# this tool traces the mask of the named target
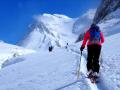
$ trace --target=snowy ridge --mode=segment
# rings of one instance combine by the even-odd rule
[[[21,46],[23,46],[29,48],[35,49],[37,50],[42,48],[46,49],[50,46],[52,45],[53,46],[57,46],[59,47],[67,45],[65,44],[69,42],[74,42],[76,37],[72,32],[72,27],[75,20],[66,16],[62,15],[54,14],[53,15],[49,14],[45,14],[41,15],[35,16],[36,22],[37,23],[33,25],[31,29],[32,29],[32,30],[28,36],[23,40],[22,41]],[[71,40],[69,39],[70,37],[71,39]],[[71,38],[72,37],[74,38]]]
[[[73,42],[76,40],[77,33],[84,33],[86,29],[86,25],[88,27],[91,23],[93,17],[95,13],[95,9],[90,9],[87,13],[80,17],[75,19],[70,18],[64,15],[55,14],[51,15],[52,14],[46,14],[35,16],[36,22],[36,23],[31,26],[31,31],[27,37],[23,40],[22,41],[21,46],[32,49],[34,49],[35,50],[31,50],[7,44],[3,42],[0,42],[1,51],[0,52],[0,62],[2,69],[1,67],[0,76],[0,90],[120,90],[120,66],[119,68],[120,63],[119,58],[120,60],[120,48],[119,50],[120,42],[120,22],[119,9],[105,17],[99,24],[99,25],[106,36],[105,43],[103,46],[100,61],[101,66],[100,71],[100,82],[96,84],[92,84],[88,78],[86,78],[86,59],[87,54],[86,49],[84,49],[83,54],[81,61],[80,76],[79,80],[77,80],[77,77],[76,72],[78,68],[78,64],[80,63],[80,53],[79,49],[82,42],[76,43]],[[46,50],[50,45],[54,46],[54,48],[52,52],[48,52],[48,50]],[[66,43],[70,43],[67,45],[66,47]]]
[[[24,56],[20,58],[25,60],[20,63],[14,64],[2,69],[0,75],[1,76],[0,79],[2,82],[0,82],[1,87],[0,88],[2,90],[12,89],[15,90],[36,90],[73,90],[90,90],[88,89],[95,90],[95,85],[92,85],[92,87],[85,80],[85,76],[80,78],[80,80],[78,81],[76,81],[77,76],[74,74],[72,73],[76,72],[76,61],[79,60],[79,56],[77,54],[73,54],[64,49],[54,49],[56,50],[51,53],[45,52],[46,53],[40,52],[36,53],[36,54]],[[45,57],[40,59],[39,59],[40,57]],[[62,59],[58,57],[63,57],[63,59]],[[32,67],[32,69],[30,68],[26,68],[28,67]],[[9,78],[9,80],[5,80],[6,77],[6,79]],[[10,78],[8,77],[10,77],[10,76],[14,78]],[[9,73],[9,75],[7,74],[4,73]],[[34,63],[33,61],[34,58]],[[94,89],[90,89],[93,88],[94,88]],[[42,66],[41,64],[42,62]],[[14,84],[13,82],[14,80]],[[48,67],[50,68],[47,68]],[[62,67],[64,68],[61,68]]]
[[[86,51],[84,51],[81,63],[81,67],[80,72],[81,70],[80,78],[81,79],[77,80],[76,71],[78,66],[77,65],[79,61],[80,55],[79,57],[79,53],[75,53],[80,49],[74,48],[78,46],[79,45],[69,46],[68,45],[68,49],[60,48],[55,48],[51,53],[43,51],[40,51],[33,54],[21,56],[20,58],[14,58],[13,61],[20,60],[18,59],[22,60],[22,62],[13,64],[11,65],[10,63],[12,62],[7,62],[7,64],[2,70],[1,68],[0,79],[0,87],[1,85],[0,90],[10,90],[8,89],[17,90],[15,89],[20,90],[119,90],[119,76],[116,77],[117,73],[119,73],[119,69],[114,69],[113,67],[119,67],[119,64],[117,59],[116,58],[117,56],[119,60],[119,58],[120,54],[116,52],[120,52],[118,48],[116,51],[116,47],[120,46],[119,45],[119,43],[114,43],[119,40],[120,40],[120,34],[116,34],[116,35],[109,37],[106,39],[108,40],[103,48],[105,52],[103,58],[104,62],[103,60],[101,71],[101,75],[102,81],[96,85],[97,84],[91,84],[90,79],[89,81],[86,77],[86,61],[84,56],[86,56]],[[116,56],[111,58],[109,55],[110,55],[112,56],[114,51],[114,55],[115,55]],[[111,75],[109,75],[114,70],[116,72]],[[110,46],[111,48],[113,51],[113,52],[110,51],[109,50]],[[118,63],[117,64],[112,62],[111,60],[115,60],[113,61]],[[112,83],[112,86],[109,82],[114,82],[114,84]],[[111,68],[110,70],[108,69]],[[10,74],[5,74],[8,73]],[[107,79],[106,77],[107,74]],[[8,78],[11,77],[13,78]],[[31,68],[32,66],[32,70]]]
[[[3,63],[10,60],[12,58],[16,57],[27,54],[33,53],[36,51],[26,49],[21,47],[15,46],[17,45],[12,45],[2,42],[0,42],[0,49],[1,47],[0,52],[0,68],[1,68]]]
[[[91,24],[95,14],[96,10],[97,9],[90,9],[84,14],[80,17],[75,19],[71,18],[68,17],[64,15],[54,14],[53,15],[49,14],[38,15],[34,17],[36,21],[37,22],[30,26],[31,32],[25,37],[19,45],[30,49],[39,50],[41,49],[48,50],[49,45],[50,46],[56,47],[62,47],[66,46],[67,43],[71,44],[75,42],[78,36],[78,35],[83,34],[89,29],[90,24]],[[106,16],[100,24],[99,22],[99,26],[100,26],[102,31],[103,31],[105,36],[107,36],[118,33],[120,32],[119,29],[120,17],[119,13],[120,9],[117,9],[116,11]]]
[[[113,12],[104,18],[100,24],[98,25],[102,28],[100,29],[105,33],[103,34],[107,36],[115,34],[120,33],[120,13],[119,15],[120,9],[119,9],[117,10],[114,12]]]
[[[112,12],[116,11],[119,7],[120,9],[120,0],[102,0],[101,3],[96,12],[93,22],[98,23],[101,21],[108,15]]]
[[[73,26],[73,31],[72,29],[73,33],[74,33],[78,34],[83,33],[87,30],[92,22],[93,18],[95,14],[96,9],[89,9],[87,12],[77,19]]]
[[[119,23],[120,25],[120,16],[119,12],[120,14],[120,9],[115,10],[117,11],[111,13],[104,18],[98,25],[99,25],[102,31],[103,33],[104,31],[104,35],[107,36],[115,34],[120,33],[120,28],[119,30],[120,26]],[[87,12],[82,16],[77,19],[73,26],[73,32],[78,34],[82,34],[83,33],[87,31],[85,30],[88,30],[90,25],[91,25],[93,18],[95,14],[95,11],[97,10],[93,9],[89,9],[91,10],[87,10],[89,11]]]

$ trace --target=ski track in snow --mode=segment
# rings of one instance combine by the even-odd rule
[[[91,81],[87,78],[85,79],[89,86],[90,86],[91,90],[108,90],[104,84],[104,83],[100,78],[100,82],[99,82],[95,84],[91,83]],[[84,57],[83,56],[81,63],[81,73],[82,71],[85,76],[86,74],[86,69],[85,65],[86,67],[86,62]]]
[[[84,77],[85,75],[85,80],[88,84],[91,90],[97,90],[101,90],[99,89],[98,88],[96,84],[92,84],[90,80],[87,78],[86,73],[87,73],[86,66],[86,61],[84,57],[82,55],[81,62],[81,69],[80,67],[81,75],[82,73]]]
[[[92,90],[108,90],[104,83],[103,78],[102,80],[102,75],[100,79],[100,80],[101,81],[95,84],[91,83],[91,81],[87,78],[86,73],[87,73],[86,64],[86,55],[87,57],[86,53],[83,53],[81,60],[81,65],[80,72],[82,77],[86,77],[84,78],[86,82],[87,84],[88,82],[88,84],[91,89]],[[72,52],[76,54],[76,55],[80,55],[80,52],[73,49],[70,49],[71,51]],[[80,61],[79,59],[81,58],[79,56],[78,60],[78,64]],[[77,66],[78,66],[78,65],[77,64]]]
[[[119,45],[120,39],[120,34],[116,34],[120,32],[119,28],[119,24],[120,20],[118,17],[114,17],[113,20],[110,16],[108,19],[110,18],[110,20],[105,20],[103,23],[99,24],[101,28],[105,35],[109,36],[114,35],[105,41],[106,45],[104,48],[105,56],[106,57],[103,57],[104,62],[103,66],[101,70],[100,82],[96,84],[92,84],[88,78],[86,78],[86,52],[84,52],[82,57],[81,64],[80,74],[80,78],[78,81],[77,78],[76,71],[78,67],[80,56],[79,48],[77,48],[77,45],[70,45],[67,50],[60,48],[54,52],[50,53],[37,52],[36,54],[26,55],[28,54],[36,52],[32,50],[27,50],[27,49],[16,46],[12,46],[4,43],[0,43],[0,70],[1,68],[0,75],[0,90],[120,90],[120,74],[119,69],[120,61],[119,63],[120,53]],[[32,38],[26,38],[25,42],[26,46],[31,47],[37,49],[41,47],[46,48],[47,45],[50,40],[52,45],[54,45],[56,41],[59,41],[55,44],[61,44],[61,46],[65,46],[67,42],[75,41],[73,40],[77,38],[71,33],[72,27],[74,22],[76,22],[75,19],[68,18],[64,16],[54,15],[44,14],[41,18],[37,17],[45,24],[41,24],[41,28],[36,27],[33,29],[35,29],[31,36],[31,33],[30,36]],[[88,20],[86,16],[77,20],[77,23],[75,23],[76,28],[74,29],[79,30],[79,29],[83,30],[87,25],[88,27],[88,22],[91,22],[91,20]],[[81,27],[82,23],[80,22],[84,20],[86,22],[82,22],[84,24],[86,24]],[[44,31],[41,30],[44,29],[45,33],[39,33]],[[119,12],[115,12],[118,13],[119,16]],[[91,12],[90,15],[92,15]],[[112,17],[114,16],[113,14]],[[46,26],[47,28],[44,27]],[[26,56],[21,56],[24,55]]]
[[[0,87],[0,90],[3,89],[3,90],[16,90],[17,89],[17,90],[101,90],[97,88],[95,84],[91,84],[91,82],[86,78],[85,74],[87,73],[85,71],[86,71],[85,62],[84,62],[85,60],[84,60],[84,57],[82,57],[82,62],[81,62],[81,74],[80,74],[80,79],[79,80],[77,80],[77,77],[75,73],[76,73],[76,70],[77,70],[77,65],[76,64],[78,64],[79,58],[78,54],[75,54],[75,52],[69,52],[67,51],[67,52],[65,56],[67,57],[67,60],[64,61],[63,59],[62,62],[61,62],[61,59],[57,59],[60,60],[59,62],[61,62],[61,63],[64,62],[64,64],[61,64],[62,65],[62,67],[65,67],[70,58],[69,58],[69,55],[73,56],[71,58],[73,58],[73,59],[70,59],[74,61],[70,61],[70,63],[69,64],[71,63],[71,64],[74,63],[72,66],[71,65],[67,65],[67,67],[66,68],[68,68],[68,71],[65,70],[65,71],[63,70],[62,72],[61,69],[56,66],[53,67],[53,68],[49,68],[49,71],[45,73],[44,70],[41,69],[42,70],[40,74],[38,80],[37,77],[33,77],[30,79],[30,77],[27,76],[26,75],[29,75],[27,73],[24,72],[27,70],[29,74],[33,74],[32,76],[33,76],[39,73],[38,72],[39,70],[37,69],[38,68],[38,66],[37,67],[33,67],[34,70],[35,70],[35,71],[31,71],[30,73],[29,69],[27,70],[27,68],[25,68],[25,71],[22,71],[22,68],[20,69],[20,67],[15,68],[17,66],[17,64],[14,63],[16,60],[20,60],[20,61],[24,59],[21,59],[21,60],[19,58],[18,59],[16,59],[15,60],[13,59],[13,62],[12,61],[5,64],[5,66],[6,68],[5,69],[7,69],[7,71],[4,72],[4,69],[2,70],[3,71],[3,73],[0,74],[0,76],[2,76],[0,79],[1,81],[3,81],[3,78],[9,78],[9,76],[12,76],[12,74],[15,75],[15,78],[8,79],[8,81],[5,81],[3,83],[6,83],[6,86],[2,85],[2,82],[0,82],[2,86]],[[40,61],[40,62],[39,61],[35,62],[36,64],[35,65],[37,65],[37,62],[39,66],[39,63],[44,63],[43,65],[41,66],[41,68],[45,68],[47,64],[47,66],[53,65],[54,64],[55,65],[55,64],[58,64],[58,61],[55,61],[53,62],[53,61],[48,63],[48,64],[47,63],[45,63],[47,59],[45,59],[45,61]],[[56,56],[56,54],[54,52],[51,54],[51,59],[50,60],[54,57],[55,57],[55,58],[58,57],[58,55]],[[43,86],[41,86],[40,88],[38,87],[39,89],[34,89],[35,86],[38,86],[41,83],[41,85],[43,85]],[[56,89],[55,88],[53,89],[53,86],[50,85],[53,84],[56,82],[56,86],[55,85]],[[56,74],[60,73],[62,76],[59,77],[56,77]],[[33,61],[33,60],[30,60],[29,63],[31,63],[29,66],[26,67],[31,67],[32,64],[31,62]],[[34,60],[37,59],[36,56],[32,56],[32,59],[34,59]],[[26,63],[27,64],[27,60],[24,60],[23,63]],[[2,74],[9,73],[9,76],[8,75],[5,75],[5,76]],[[18,65],[21,64],[22,66],[24,67],[24,65],[22,65],[22,62],[21,63],[18,63]],[[32,87],[31,86],[28,88],[29,85],[32,85],[32,83],[34,83]],[[31,55],[27,55],[30,56],[28,59],[28,61],[31,57],[32,54]],[[12,84],[13,80],[14,82],[17,82]],[[40,55],[40,58],[41,56],[44,56],[44,54],[43,55]],[[60,80],[60,78],[62,79],[63,76],[63,80]],[[20,78],[23,79],[21,82]],[[24,80],[25,77],[28,77]],[[48,77],[48,81],[46,77]],[[67,53],[70,53],[67,55]],[[62,57],[64,54],[62,54]],[[73,58],[73,57],[76,57],[76,58]],[[70,73],[72,71],[73,73]],[[21,76],[24,76],[24,77],[21,77]],[[50,81],[51,81],[51,84],[50,84]],[[11,83],[11,84],[8,84],[8,83]],[[9,64],[10,66],[8,67]],[[61,51],[60,49],[59,51]],[[63,49],[62,51],[64,51]],[[37,55],[37,57],[39,56]],[[76,59],[76,61],[74,59]],[[11,67],[10,69],[9,67]],[[19,71],[17,71],[19,69]],[[58,71],[56,71],[58,69]],[[60,80],[60,82],[58,82]],[[44,85],[46,83],[46,85]],[[12,86],[14,86],[13,88]],[[30,87],[32,88],[30,89]],[[47,70],[47,69],[44,69]],[[25,73],[25,76],[24,73]],[[49,77],[48,77],[49,74]],[[58,83],[58,86],[57,83]],[[66,52],[66,50],[65,51]],[[25,58],[25,57],[23,56]]]
[[[18,73],[18,74],[16,74],[18,77],[17,76],[18,80],[15,79],[15,80],[13,79],[13,81],[16,81],[17,83],[15,84],[13,83],[13,84],[7,85],[8,88],[7,89],[4,89],[5,88],[7,87],[3,85],[1,85],[0,89],[3,87],[3,90],[20,90],[20,89],[25,90],[26,88],[27,90],[39,90],[39,89],[36,89],[37,87],[36,86],[40,85],[40,84],[44,86],[42,86],[38,88],[44,88],[44,90],[48,90],[49,87],[51,88],[49,90],[108,90],[108,88],[105,86],[104,81],[101,75],[101,80],[100,80],[100,83],[97,84],[92,84],[88,78],[86,78],[86,52],[84,52],[81,60],[81,68],[80,68],[80,79],[79,80],[77,80],[77,75],[76,75],[76,72],[78,67],[79,59],[80,59],[80,52],[79,51],[77,51],[79,49],[73,48],[74,46],[70,47],[66,50],[62,48],[60,48],[57,50],[55,49],[56,50],[50,53],[48,53],[46,54],[46,53],[43,53],[43,55],[40,55],[40,53],[37,54],[37,56],[33,54],[27,56],[23,56],[23,58],[16,58],[16,59],[13,59],[13,61],[7,62],[4,64],[4,67],[6,67],[10,65],[10,67],[12,67],[12,68],[8,69],[9,67],[8,68],[6,68],[7,70],[5,71],[6,74],[8,71],[9,75],[12,75],[14,73],[15,74],[15,72]],[[16,71],[17,69],[14,67],[17,66],[17,65],[14,65],[16,63],[17,60],[19,62],[20,60],[22,66],[24,66],[26,70],[28,71],[29,74],[35,73],[32,75],[35,76],[36,75],[37,77],[32,77],[32,78],[30,77],[28,79],[26,79],[24,77],[28,77],[27,74],[25,76],[24,73],[26,73],[26,71],[22,71],[22,69],[19,69],[20,70],[20,72],[19,71]],[[27,67],[33,67],[34,69],[33,71],[29,71],[29,69],[27,70],[27,68],[24,65],[27,65],[28,63],[27,61],[30,60],[29,63],[30,63],[30,66],[29,65]],[[51,67],[51,65],[55,65],[58,64],[58,62],[62,64],[57,67],[57,66],[52,66],[52,68],[50,69],[50,71],[47,70],[47,68],[49,69],[48,67]],[[47,72],[44,72],[44,70],[41,69],[39,69],[43,71],[40,71],[39,75],[36,75],[36,74],[38,74],[39,71],[38,68],[42,68],[48,71]],[[5,77],[3,75],[1,72],[0,76],[2,76],[2,77],[0,77],[0,80],[3,80],[2,77],[4,78],[8,78],[8,76],[7,77],[5,76]],[[63,70],[58,67],[66,67],[66,69],[65,70]],[[46,57],[45,59],[43,59],[43,60],[39,61],[39,58]],[[64,59],[64,60],[59,59],[59,57],[63,57],[67,59]],[[38,66],[40,63],[43,63],[43,66],[39,67]],[[28,88],[28,86],[29,86],[33,84],[33,87],[31,86],[32,89],[30,89],[30,87]],[[19,81],[19,78],[25,79],[25,80],[22,81],[21,80]],[[8,82],[12,82],[12,79],[8,79]],[[15,85],[15,87],[14,88],[11,87],[11,85]],[[56,87],[53,86],[50,86],[54,84],[56,85]],[[53,60],[54,59],[55,61],[49,61],[49,60]],[[55,84],[55,82],[60,85],[57,85]],[[33,63],[33,59],[35,60],[35,62]],[[47,80],[48,77],[50,77],[50,79]],[[48,86],[48,88],[47,89],[45,87]],[[62,55],[61,52],[64,52]],[[57,73],[59,76],[56,76]],[[21,77],[22,74],[24,77]],[[22,61],[24,65],[22,65]],[[33,65],[37,65],[37,66],[33,66]],[[4,84],[6,81],[3,82]],[[58,54],[61,54],[60,56]],[[48,63],[45,63],[45,62],[48,62]],[[17,68],[20,68],[20,67],[17,67]],[[48,56],[46,57],[46,55]],[[58,60],[56,60],[58,58]],[[36,59],[38,60],[36,61]],[[68,62],[70,63],[68,64]],[[68,66],[66,67],[66,65]],[[62,81],[61,79],[63,79]],[[2,84],[2,82],[0,82]],[[6,84],[8,84],[7,82]],[[46,83],[46,85],[44,85]],[[51,83],[50,85],[49,83]],[[19,89],[17,89],[18,87]],[[47,68],[46,68],[47,65]],[[4,70],[3,70],[4,73]],[[20,73],[20,75],[19,74]],[[59,74],[60,73],[60,75]]]
[[[71,90],[73,89],[68,89],[68,88],[76,86],[74,85],[79,85],[77,86],[81,85],[81,81],[85,83],[83,84],[87,86],[84,86],[88,88],[86,89],[87,88],[83,89],[83,87],[82,90],[89,90],[87,89],[94,90],[108,90],[104,84],[104,83],[100,78],[100,82],[96,84],[91,83],[91,81],[87,78],[86,73],[87,72],[86,67],[86,58],[85,60],[86,54],[84,54],[83,55],[81,59],[81,62],[80,75],[80,79],[72,82],[57,89],[55,90]],[[79,59],[80,59],[79,55],[80,57],[80,52],[73,49],[74,48],[69,48],[69,50],[68,51],[72,53],[77,55],[78,58],[76,58],[77,60],[77,64],[80,62]],[[81,90],[81,88],[79,88],[80,90]],[[78,68],[78,65],[76,65],[77,66]],[[83,56],[85,55],[85,57]]]

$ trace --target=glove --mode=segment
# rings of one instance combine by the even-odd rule
[[[84,51],[82,50],[86,47],[81,46],[80,51]]]

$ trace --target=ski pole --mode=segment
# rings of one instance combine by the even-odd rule
[[[77,79],[79,79],[80,73],[80,69],[81,63],[82,51],[81,52],[80,60],[77,73]]]

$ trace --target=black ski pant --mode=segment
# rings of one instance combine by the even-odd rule
[[[87,60],[87,69],[88,71],[91,70],[94,72],[100,73],[99,72],[100,67],[99,62],[99,58],[101,50],[101,46],[99,45],[95,45],[97,44],[93,45],[88,45],[87,48],[88,53]]]

